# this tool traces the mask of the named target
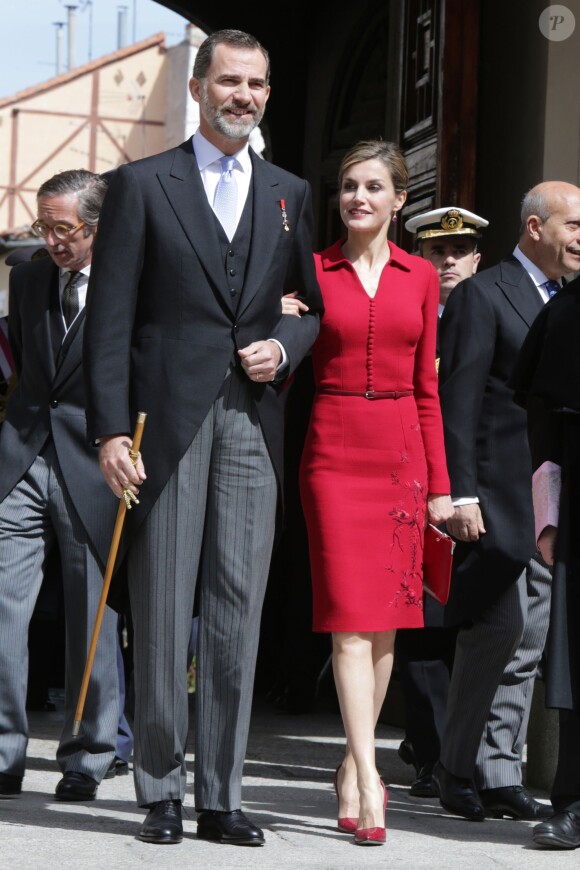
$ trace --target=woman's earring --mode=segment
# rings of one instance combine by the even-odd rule
[[[396,210],[394,210],[392,214],[392,219],[393,223],[396,223],[398,219]]]

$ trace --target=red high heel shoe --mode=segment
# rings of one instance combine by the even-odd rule
[[[372,845],[380,845],[386,843],[386,827],[373,827],[369,828],[357,828],[355,832],[354,839],[355,844],[363,846]],[[383,791],[383,803],[384,811],[386,811],[388,800],[388,793],[384,782],[380,779],[380,784]]]
[[[339,831],[346,833],[353,833],[357,830],[358,822],[358,818],[352,817],[338,817],[338,821],[337,826]],[[340,763],[334,774],[333,784],[337,799],[339,802],[338,779],[338,773],[342,765]]]

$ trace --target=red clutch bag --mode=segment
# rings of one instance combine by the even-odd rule
[[[423,589],[441,604],[446,604],[449,596],[453,557],[456,543],[452,537],[440,530],[432,524],[428,524],[425,530],[423,560]]]

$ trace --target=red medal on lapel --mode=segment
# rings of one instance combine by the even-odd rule
[[[282,223],[285,231],[287,232],[289,231],[289,227],[284,199],[279,200],[282,218]]]

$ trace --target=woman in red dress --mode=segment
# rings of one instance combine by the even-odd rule
[[[404,158],[395,144],[381,141],[363,141],[354,146],[343,159],[339,174],[341,216],[348,235],[314,257],[326,309],[312,353],[316,390],[300,468],[301,497],[308,530],[313,590],[313,631],[332,633],[334,674],[347,741],[345,756],[336,773],[335,784],[339,805],[339,829],[355,833],[355,842],[362,845],[385,842],[386,790],[376,769],[374,732],[391,675],[396,628],[422,627],[422,552],[425,521],[439,524],[452,516],[435,367],[435,348],[439,285],[436,271],[428,261],[405,252],[387,240],[388,226],[405,202],[408,176]]]

